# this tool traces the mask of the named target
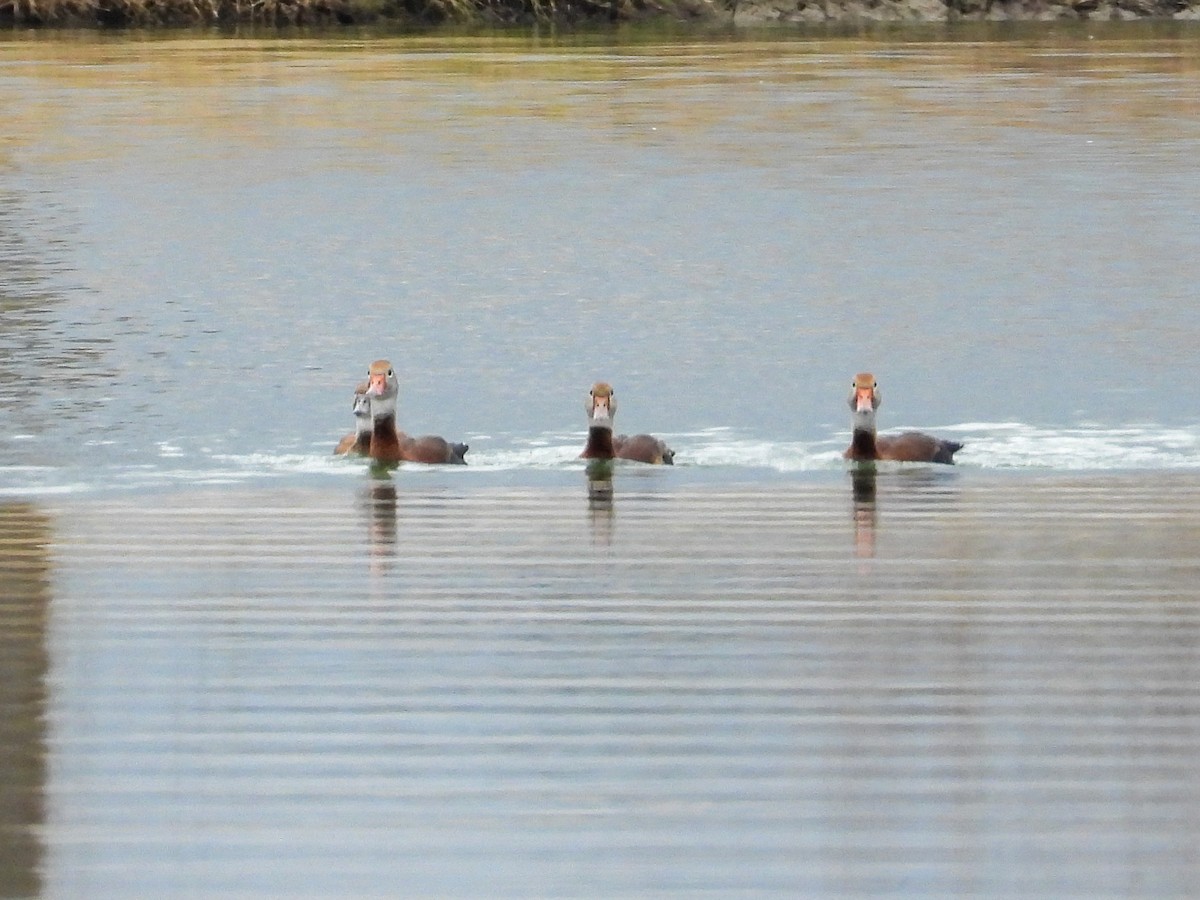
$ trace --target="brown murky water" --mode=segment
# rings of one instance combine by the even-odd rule
[[[832,38],[797,35],[654,38],[251,38],[41,35],[0,39],[0,344],[0,821],[0,895],[25,897],[780,896],[1190,897],[1200,881],[1200,432],[1189,387],[1200,378],[1196,208],[1200,193],[1200,38],[1186,28],[1082,28]],[[328,453],[349,424],[349,391],[368,361],[384,354],[401,371],[404,421],[472,443],[467,469],[377,473]],[[957,467],[847,472],[845,389],[868,366],[882,378],[885,427],[921,426],[966,442]],[[579,460],[582,393],[599,376],[618,384],[624,428],[664,433],[678,454],[673,470],[624,466],[592,483]]]

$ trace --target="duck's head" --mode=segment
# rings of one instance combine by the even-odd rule
[[[352,409],[355,419],[360,431],[370,427],[371,417],[371,405],[369,393],[369,382],[363,382],[356,387],[353,399]]]
[[[612,428],[616,410],[616,399],[610,384],[603,382],[597,382],[592,387],[585,405],[590,427]]]
[[[856,428],[874,428],[875,412],[881,404],[881,394],[874,376],[870,373],[859,373],[854,378],[852,390],[848,399],[848,403],[853,413],[854,424]]]
[[[391,363],[384,358],[371,363],[369,368],[366,394],[369,404],[370,413],[373,417],[394,413],[398,391],[398,380]]]

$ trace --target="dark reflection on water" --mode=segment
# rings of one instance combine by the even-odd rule
[[[368,488],[363,492],[364,504],[369,524],[368,537],[373,556],[389,555],[394,552],[397,535],[397,510],[398,494],[396,486],[388,474],[374,474]]]
[[[615,490],[613,482],[614,463],[610,460],[590,460],[585,469],[588,485],[587,495],[593,542],[600,545],[607,545],[612,542],[615,519]]]
[[[50,518],[29,504],[0,504],[0,774],[0,890],[1,897],[34,897],[40,892],[43,849],[39,834],[45,822],[46,742],[46,680],[49,669],[47,630],[51,598],[51,568],[49,549],[52,540]]]
[[[877,523],[876,492],[877,466],[872,462],[855,463],[850,470],[853,493],[853,512],[855,547],[856,555],[862,557],[875,556],[875,528]]]
[[[957,494],[956,484],[959,473],[954,468],[938,465],[918,465],[866,462],[850,464],[847,472],[851,485],[852,513],[855,555],[862,557],[873,557],[876,552],[876,540],[881,516],[886,517],[889,509],[899,515],[902,521],[913,516],[923,518],[945,514],[949,521],[955,518],[953,502]],[[906,528],[910,526],[897,523],[896,528]]]

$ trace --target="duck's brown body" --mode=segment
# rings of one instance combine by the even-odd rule
[[[613,421],[616,409],[616,401],[610,385],[601,382],[594,384],[586,404],[589,421],[588,438],[580,458],[589,459],[624,459],[646,463],[672,465],[674,453],[663,440],[648,434],[628,435],[613,435]]]
[[[384,416],[376,419],[369,437],[368,454],[372,459],[382,462],[414,462],[430,464],[465,464],[464,456],[468,448],[466,444],[448,442],[441,437],[430,435],[413,438],[396,429],[394,416]]]
[[[641,434],[630,436],[620,435],[614,436],[613,443],[617,458],[637,461],[650,464],[660,464],[673,465],[674,452],[662,440],[647,434]]]
[[[345,436],[341,439],[335,448],[334,453],[337,455],[344,455],[355,454],[362,455],[368,453],[370,440],[370,431],[363,433],[352,433]]]
[[[851,444],[845,452],[845,458],[858,461],[881,460],[953,464],[953,454],[963,446],[959,443],[944,440],[919,432],[907,432],[892,436],[878,436],[871,432],[855,430]]]
[[[390,364],[385,360],[379,360],[371,365],[367,395],[370,399],[372,423],[366,453],[374,460],[385,463],[414,462],[430,464],[454,464],[465,465],[466,444],[449,442],[438,436],[429,435],[413,438],[396,428],[396,400],[398,393],[398,381]]]
[[[875,426],[875,412],[882,401],[874,377],[869,373],[861,373],[856,376],[849,402],[854,414],[854,424],[851,443],[843,455],[846,459],[860,461],[887,460],[893,461],[953,464],[953,456],[964,445],[918,432],[906,432],[892,436],[877,436]]]

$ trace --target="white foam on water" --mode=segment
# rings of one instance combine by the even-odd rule
[[[1189,428],[1143,425],[1112,427],[1085,425],[1069,428],[1049,428],[1017,422],[975,422],[950,425],[890,429],[890,434],[914,429],[961,442],[964,446],[954,457],[959,466],[989,469],[1022,468],[1053,470],[1112,470],[1186,468],[1200,467],[1200,426]],[[676,466],[747,468],[769,470],[784,474],[837,469],[846,466],[842,454],[849,441],[849,433],[834,434],[825,439],[809,441],[765,440],[721,427],[692,432],[660,434],[675,451]],[[514,446],[493,450],[482,444],[473,447],[467,459],[471,466],[493,468],[547,467],[577,463],[583,434],[546,436]]]
[[[94,490],[94,486],[83,483],[61,483],[24,486],[16,485],[8,485],[0,486],[0,497],[19,498],[34,496],[41,496],[83,494]]]
[[[524,468],[545,469],[558,468],[580,462],[579,454],[583,445],[583,438],[560,434],[543,434],[527,439],[504,438],[497,446],[483,436],[475,436],[468,440],[469,450],[465,457],[468,469],[511,470]]]
[[[937,430],[963,442],[965,446],[956,456],[958,464],[988,468],[1027,468],[1077,470],[1194,468],[1200,466],[1200,428],[1166,428],[1152,425],[1119,427],[1081,426],[1063,429],[1051,429],[1022,423],[1007,422],[1003,423],[969,423]]]
[[[84,493],[93,489],[89,483],[75,479],[64,478],[66,472],[51,466],[29,465],[0,466],[0,497],[23,497],[45,495],[60,495]]]
[[[955,460],[960,469],[1012,469],[1080,471],[1190,469],[1200,467],[1200,427],[1078,425],[1070,428],[1050,428],[1018,422],[969,422],[914,428],[964,443]],[[231,485],[285,478],[359,478],[368,465],[362,457],[335,457],[324,444],[295,445],[282,452],[227,453],[202,445],[192,451],[164,442],[150,459],[139,464],[97,465],[60,468],[42,465],[0,465],[0,497],[56,495],[113,489],[131,490],[193,485]],[[720,477],[719,470],[773,472],[782,475],[839,470],[847,465],[841,455],[850,437],[846,432],[832,433],[824,439],[804,441],[770,440],[720,427],[661,435],[676,452],[675,466],[714,470],[713,477]],[[586,435],[579,433],[544,433],[530,437],[473,435],[466,467],[403,465],[404,478],[439,473],[449,477],[472,477],[472,473],[569,470],[587,465],[578,457]],[[889,433],[909,430],[900,426]]]
[[[277,454],[256,452],[245,454],[220,453],[212,454],[211,459],[224,466],[228,466],[227,474],[261,475],[278,474],[335,474],[347,471],[347,462],[353,462],[352,458],[337,456],[327,452],[318,454],[297,452]]]
[[[708,440],[691,445],[675,442],[676,465],[687,465],[766,469],[783,473],[828,470],[842,464],[841,450],[833,448],[828,441],[816,442],[777,442],[731,437],[721,440]]]

